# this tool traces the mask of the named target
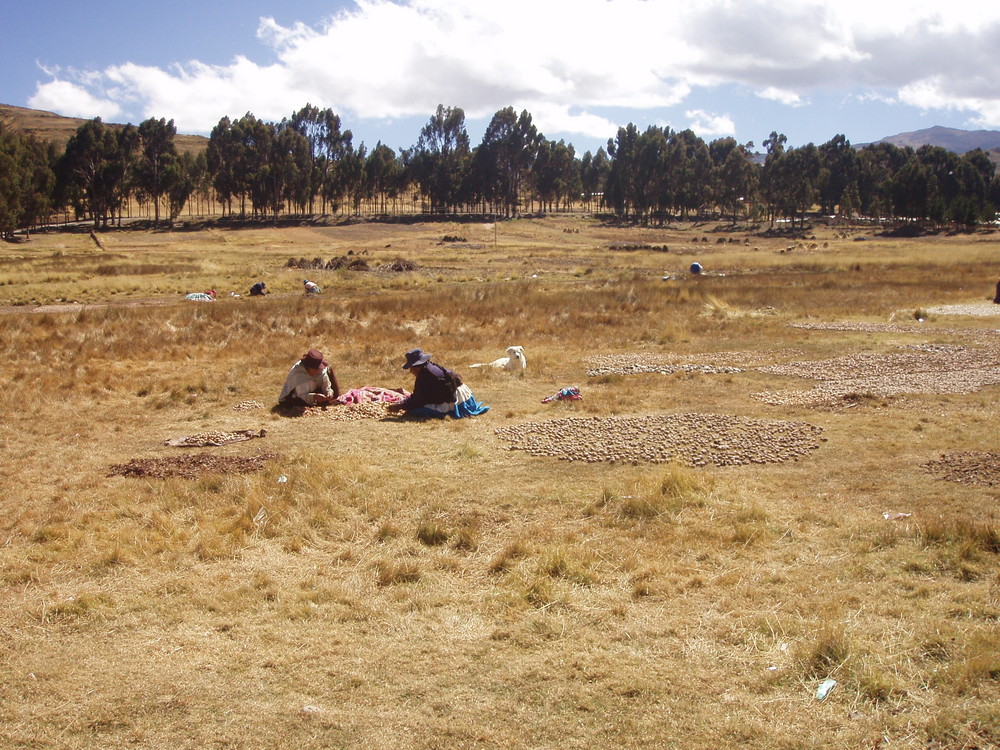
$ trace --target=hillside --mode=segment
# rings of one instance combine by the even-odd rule
[[[899,147],[904,147],[908,146],[916,149],[924,145],[938,146],[960,154],[980,148],[986,151],[995,151],[1000,150],[1000,131],[993,131],[983,130],[969,131],[938,126],[911,132],[906,132],[882,138],[878,142],[890,143]]]
[[[81,125],[88,121],[83,118],[65,117],[51,112],[0,104],[0,122],[12,130],[28,133],[43,141],[54,141],[64,145]],[[198,153],[207,147],[208,139],[203,136],[177,134],[174,141],[179,152]]]

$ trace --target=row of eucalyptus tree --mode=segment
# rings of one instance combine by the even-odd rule
[[[205,155],[179,154],[175,144],[176,129],[172,120],[150,118],[138,125],[110,126],[96,118],[81,125],[67,143],[65,150],[53,165],[56,180],[53,203],[57,207],[72,207],[77,217],[88,216],[96,226],[105,226],[116,220],[120,222],[125,208],[131,200],[148,207],[156,223],[161,221],[161,208],[166,208],[168,221],[175,219],[187,203],[206,170]]]
[[[462,108],[440,106],[421,130],[415,145],[398,153],[384,144],[354,146],[352,134],[333,111],[308,105],[278,123],[266,122],[249,113],[234,121],[224,116],[211,133],[206,151],[193,155],[176,151],[174,121],[149,119],[136,126],[107,126],[98,118],[81,125],[60,155],[30,138],[0,131],[0,233],[43,223],[53,209],[66,207],[98,226],[119,219],[134,200],[158,223],[162,206],[172,222],[187,204],[189,212],[212,213],[217,203],[225,214],[276,220],[283,212],[302,216],[332,213],[471,213],[507,217],[526,212],[550,212],[574,208],[611,213],[620,220],[644,223],[713,216],[739,221],[801,223],[810,212],[971,225],[993,219],[1000,204],[1000,182],[988,154],[978,150],[961,155],[933,146],[912,149],[879,142],[856,150],[842,134],[819,146],[787,147],[787,137],[774,131],[762,141],[763,159],[751,144],[724,137],[707,143],[691,131],[652,126],[641,132],[633,123],[621,128],[604,148],[578,158],[572,145],[546,139],[536,128],[529,113],[508,107],[493,115],[478,146],[471,145]]]
[[[0,238],[9,238],[16,231],[44,224],[53,207],[53,200],[55,189],[55,175],[52,167],[57,157],[55,146],[23,134],[9,131],[0,122]]]
[[[801,223],[817,206],[822,213],[969,224],[993,219],[1000,203],[1000,184],[989,156],[980,149],[961,155],[934,146],[911,149],[881,142],[856,150],[842,134],[823,144],[789,148],[785,136],[773,131],[761,144],[766,154],[761,161],[752,144],[725,137],[707,143],[691,131],[652,126],[641,133],[633,123],[621,128],[606,147],[578,158],[572,145],[546,139],[533,124],[530,113],[507,107],[493,115],[478,146],[471,145],[462,108],[438,106],[413,147],[397,153],[380,142],[371,153],[353,148],[351,131],[341,131],[337,115],[309,106],[278,124],[263,124],[250,114],[233,124],[225,117],[213,133],[209,148],[209,169],[217,195],[232,210],[236,199],[242,214],[275,215],[282,209],[313,214],[313,201],[319,197],[322,211],[368,207],[376,213],[393,213],[418,196],[421,210],[433,213],[471,212],[509,217],[522,212],[565,210],[574,206],[611,213],[621,220],[644,223],[718,214],[738,220]]]
[[[526,199],[542,208],[569,207],[581,192],[580,166],[571,145],[544,140],[526,110],[518,114],[510,107],[495,113],[480,144],[472,148],[462,109],[440,106],[420,133],[416,145],[399,153],[380,142],[369,152],[363,144],[354,148],[351,130],[342,130],[340,118],[329,109],[321,110],[310,105],[278,123],[265,123],[249,113],[234,122],[224,117],[211,133],[206,160],[213,188],[226,213],[276,218],[282,210],[303,214],[314,214],[317,202],[321,213],[349,210],[357,212],[366,204],[376,213],[392,213],[416,195],[422,210],[434,213],[473,211],[511,216],[523,209]]]

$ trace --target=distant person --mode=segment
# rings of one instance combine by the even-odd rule
[[[1000,280],[998,280],[996,287],[996,293],[993,302],[996,304],[1000,304]]]
[[[320,294],[322,290],[317,284],[309,280],[304,280],[303,282],[306,295],[315,294]]]
[[[404,412],[407,416],[443,418],[449,416],[460,418],[482,414],[490,408],[477,401],[469,387],[463,384],[461,378],[458,374],[430,361],[431,355],[416,347],[406,352],[403,369],[409,371],[415,378],[413,393],[402,402],[388,405],[388,411],[393,413]]]
[[[250,296],[263,296],[269,293],[265,282],[259,281],[251,286],[249,293]]]
[[[335,373],[318,349],[310,349],[290,370],[279,397],[279,404],[286,406],[323,406],[335,402],[340,393]]]

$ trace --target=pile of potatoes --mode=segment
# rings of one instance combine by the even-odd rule
[[[652,354],[610,354],[593,356],[586,360],[588,377],[594,377],[608,375],[626,375],[644,373],[653,373],[670,374],[678,371],[711,374],[734,373],[742,372],[740,368],[729,366],[686,363],[677,362],[664,355]]]
[[[335,405],[324,408],[308,408],[304,410],[303,415],[305,417],[329,419],[335,421],[349,421],[367,419],[381,419],[389,415],[387,403],[373,403]]]
[[[922,464],[925,469],[939,479],[961,483],[991,486],[1000,486],[1000,453],[990,452],[956,452],[949,454],[942,454],[941,458]]]
[[[996,342],[1000,336],[1000,329],[984,329],[928,326],[924,323],[899,323],[895,322],[887,323],[859,322],[844,321],[836,322],[792,323],[790,327],[806,330],[835,331],[856,331],[872,333],[895,333],[961,337],[983,342],[992,341]]]
[[[569,418],[510,426],[496,429],[497,436],[512,443],[509,450],[523,450],[537,456],[548,456],[569,461],[597,462],[656,463],[674,462],[695,466],[724,466],[778,463],[805,457],[818,448],[821,441],[821,428],[802,422],[750,419],[728,415],[688,413],[684,414],[630,417],[599,417]]]
[[[924,373],[939,373],[971,368],[976,369],[1000,366],[1000,349],[986,348],[970,348],[958,345],[916,345],[908,347],[902,347],[903,351],[888,353],[854,353],[826,360],[793,362],[760,367],[760,371],[768,374],[791,375],[819,380],[839,380]]]
[[[1000,345],[992,342],[984,346],[970,347],[954,345],[918,345],[904,347],[904,351],[886,354],[870,353],[849,354],[829,360],[780,364],[759,368],[762,372],[781,375],[794,375],[821,381],[811,389],[754,393],[754,398],[768,404],[779,405],[793,404],[814,406],[835,403],[855,394],[877,397],[893,396],[906,393],[970,393],[990,385],[1000,384]]]
[[[266,429],[258,430],[216,431],[205,432],[164,441],[164,444],[174,447],[193,447],[220,446],[232,443],[245,441],[255,438],[263,438],[266,434]]]
[[[233,410],[238,411],[247,411],[258,410],[264,408],[264,404],[256,400],[243,400],[233,406]]]

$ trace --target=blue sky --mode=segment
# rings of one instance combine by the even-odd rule
[[[248,113],[276,122],[308,103],[335,110],[357,144],[383,142],[396,150],[413,145],[438,104],[463,108],[472,144],[478,143],[492,114],[507,106],[528,110],[544,136],[574,144],[578,154],[604,146],[625,123],[690,128],[707,141],[726,136],[758,145],[773,130],[786,134],[789,144],[822,143],[841,132],[854,144],[936,125],[968,129],[1000,129],[1000,7],[986,7],[978,0],[883,2],[876,0],[683,0],[369,0],[241,0],[105,1],[0,0],[0,102],[80,117],[137,123],[150,117],[174,119],[179,132],[207,134],[220,118]]]

